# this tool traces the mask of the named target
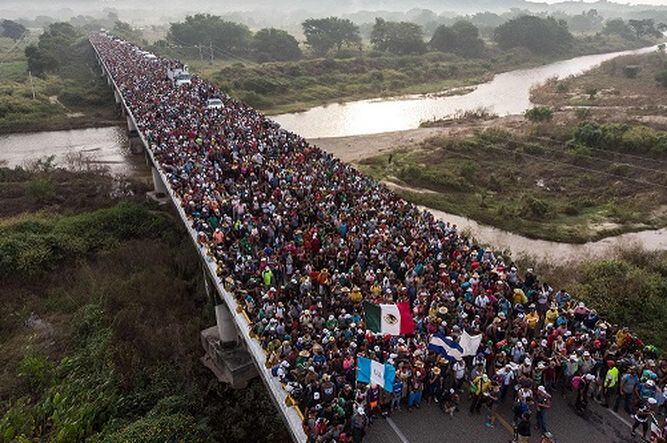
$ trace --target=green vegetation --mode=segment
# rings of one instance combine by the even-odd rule
[[[554,108],[572,107],[588,107],[593,115],[600,115],[604,121],[622,122],[627,119],[639,116],[662,115],[661,108],[667,100],[667,88],[661,86],[661,73],[666,70],[667,56],[662,50],[644,54],[622,56],[606,61],[600,66],[579,76],[550,81],[532,91],[531,101]]]
[[[551,17],[543,18],[532,16],[524,15],[511,20],[499,26],[495,31],[494,38],[500,47],[504,49],[508,49],[516,47],[524,47],[536,53],[554,54],[567,52],[573,43],[573,38],[568,29],[566,22],[557,20]]]
[[[9,20],[4,20],[0,21],[0,37],[5,37],[16,41],[22,38],[27,35],[28,31],[22,24]]]
[[[416,93],[443,90],[448,88],[476,83],[482,80],[491,68],[491,62],[476,60],[466,60],[450,54],[438,53],[398,56],[379,53],[370,56],[341,59],[322,59],[302,60],[297,62],[254,64],[237,63],[215,71],[204,71],[204,76],[209,77],[227,93],[269,113],[298,110],[324,103],[366,97],[392,95],[398,93]]]
[[[254,56],[258,61],[263,62],[275,60],[276,61],[291,61],[300,59],[303,55],[296,39],[291,35],[285,31],[273,28],[269,29],[262,29],[255,34],[251,43]]]
[[[360,168],[378,179],[395,183],[399,194],[416,204],[469,217],[480,222],[530,237],[569,242],[583,242],[623,232],[666,226],[667,218],[664,208],[667,203],[667,173],[661,173],[654,163],[667,161],[667,151],[646,150],[644,142],[637,144],[645,137],[665,138],[664,133],[655,133],[642,126],[628,126],[624,133],[627,144],[615,148],[613,144],[604,149],[593,142],[598,139],[581,136],[589,133],[588,127],[600,127],[596,123],[586,122],[560,139],[545,139],[518,135],[498,129],[490,129],[471,136],[458,138],[434,137],[415,148],[402,150],[360,161]],[[554,129],[553,123],[542,123],[540,127],[554,138],[564,128]],[[657,160],[640,160],[636,155],[655,155]],[[646,169],[655,170],[648,182]]]
[[[207,14],[197,14],[193,16],[187,16],[183,22],[179,23],[171,23],[169,32],[167,39],[182,45],[193,47],[198,47],[203,46],[208,47],[211,45],[215,46],[218,51],[222,51],[222,56],[225,57],[229,54],[246,54],[249,50],[251,44],[252,34],[247,26],[241,24],[223,20],[218,16]]]
[[[112,95],[105,82],[99,77],[91,47],[81,32],[67,23],[57,23],[50,26],[39,38],[36,44],[29,44],[25,49],[25,55],[20,54],[23,49],[20,42],[12,45],[11,57],[7,61],[0,63],[0,133],[40,130],[65,129],[116,124],[118,121],[112,103]],[[6,41],[0,48],[8,46]],[[30,69],[32,78],[27,74]]]
[[[622,124],[601,124],[594,122],[587,122],[580,125],[575,129],[572,144],[593,148],[637,154],[647,154],[659,157],[667,156],[667,134],[642,125]]]
[[[0,169],[0,206],[31,207],[30,212],[0,217],[0,334],[0,364],[1,372],[0,441],[134,441],[153,442],[176,441],[284,441],[288,437],[260,381],[255,381],[240,392],[214,381],[214,376],[200,364],[199,331],[215,322],[205,293],[195,251],[176,220],[166,213],[136,202],[108,198],[112,183],[110,177],[74,174],[59,170],[35,172]],[[44,179],[54,184],[52,199],[64,200],[81,189],[67,184],[96,182],[89,199],[102,203],[103,209],[88,206],[66,215],[53,213],[61,208],[36,202],[25,184]],[[15,192],[4,193],[8,186]]]
[[[667,331],[663,326],[667,308],[667,252],[652,252],[630,247],[623,247],[610,251],[606,259],[588,260],[578,263],[563,262],[553,263],[535,263],[534,259],[527,257],[521,260],[524,264],[532,266],[555,288],[565,288],[588,305],[597,309],[601,316],[614,324],[627,326],[633,331],[637,332],[646,344],[655,344],[663,353],[667,347]]]
[[[335,48],[339,53],[343,46],[361,46],[361,38],[358,27],[348,19],[344,19],[336,17],[329,17],[320,19],[309,19],[303,22],[302,26],[304,35],[307,43],[317,56],[324,56]]]
[[[485,49],[485,45],[483,41],[479,36],[479,31],[472,23],[465,21],[458,21],[450,27],[443,25],[439,26],[435,31],[429,44],[434,49],[443,52],[448,52],[456,54],[460,56],[473,58],[481,56]]]
[[[186,17],[184,22],[171,24],[166,40],[157,41],[151,48],[157,53],[183,59],[200,75],[216,82],[226,92],[269,114],[299,111],[310,107],[333,102],[404,94],[438,92],[482,81],[507,70],[537,65],[565,57],[639,47],[652,43],[652,33],[643,33],[640,38],[625,21],[620,22],[630,30],[626,35],[612,27],[607,32],[574,38],[563,20],[520,15],[508,21],[475,16],[470,19],[478,23],[498,23],[493,41],[484,42],[479,29],[471,21],[457,20],[450,25],[440,25],[430,28],[411,21],[393,21],[377,18],[374,24],[364,25],[364,43],[361,28],[349,19],[330,17],[305,20],[301,25],[305,39],[302,50],[294,37],[287,32],[274,29],[262,29],[253,35],[246,26],[226,21],[218,16],[200,14]],[[212,63],[204,63],[204,54],[215,59]],[[595,20],[596,14],[589,14],[586,19]],[[425,40],[432,33],[430,41]]]
[[[424,41],[423,31],[421,27],[415,23],[405,22],[392,22],[377,18],[374,25],[371,35],[371,42],[374,48],[379,51],[400,55],[413,54],[420,54],[426,52],[426,44]]]
[[[553,115],[553,111],[551,108],[543,106],[537,106],[528,110],[524,113],[525,117],[532,122],[536,123],[548,121],[552,119]]]

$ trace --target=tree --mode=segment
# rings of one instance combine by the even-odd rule
[[[260,30],[254,35],[251,46],[255,57],[259,62],[270,61],[282,61],[297,60],[301,58],[302,53],[298,43],[295,37],[283,30],[272,28],[266,28]]]
[[[184,22],[170,24],[170,28],[167,39],[179,45],[192,47],[197,46],[213,46],[215,51],[223,56],[247,54],[250,48],[252,33],[246,25],[226,21],[218,16],[207,14],[198,14],[184,18]]]
[[[125,40],[133,42],[138,43],[142,42],[143,38],[141,31],[132,28],[130,24],[123,22],[119,20],[116,20],[113,27],[111,31],[112,34],[121,38]]]
[[[569,31],[565,22],[561,20],[557,20],[551,17],[546,18],[542,18],[534,16],[525,15],[512,19],[496,28],[494,35],[495,40],[501,48],[506,49],[518,47],[524,47],[535,53],[542,54],[552,54],[561,52],[569,47],[573,43],[573,38]]]
[[[421,27],[415,23],[386,21],[381,18],[377,18],[371,34],[371,42],[377,50],[390,52],[396,54],[419,54],[426,51],[426,46],[423,37],[423,32]]]
[[[302,24],[303,31],[306,38],[307,43],[317,55],[323,56],[335,48],[339,51],[345,45],[361,45],[361,38],[358,26],[348,19],[343,19],[336,17],[329,17],[320,19],[307,19]]]
[[[27,29],[23,25],[13,21],[9,20],[3,20],[0,23],[0,36],[6,37],[16,41],[23,37],[27,33]]]
[[[637,38],[648,37],[660,37],[662,33],[655,28],[655,24],[653,19],[644,19],[640,20],[632,19],[628,21],[629,27],[633,29]]]
[[[592,9],[577,15],[572,15],[567,18],[568,27],[572,32],[581,33],[589,33],[599,31],[603,23],[603,18],[596,9]]]
[[[72,57],[72,47],[81,37],[78,31],[69,23],[59,22],[50,25],[40,36],[37,46],[33,45],[26,47],[25,54],[28,60],[29,69],[37,75],[56,70],[61,66],[68,64]]]
[[[49,72],[54,71],[59,65],[57,59],[47,52],[35,45],[31,45],[25,48],[25,53],[28,63],[29,70],[36,75],[40,75]]]
[[[484,43],[479,36],[479,31],[472,23],[465,21],[459,21],[450,27],[442,25],[437,28],[430,42],[431,48],[444,52],[449,52],[466,57],[477,57],[481,56],[484,50]]]
[[[633,31],[626,23],[622,18],[618,18],[616,19],[612,19],[605,22],[602,32],[609,35],[618,35],[624,38],[629,39],[634,39],[635,37]]]

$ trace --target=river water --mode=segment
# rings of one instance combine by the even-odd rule
[[[427,209],[437,218],[443,221],[456,224],[459,229],[468,231],[481,243],[490,245],[497,250],[510,249],[514,256],[530,256],[543,260],[571,260],[580,262],[593,257],[599,257],[611,252],[621,246],[625,247],[640,246],[647,250],[654,251],[667,250],[667,228],[627,233],[591,242],[580,244],[561,243],[552,241],[532,239],[510,232],[490,226],[481,224],[471,219],[464,217],[429,208],[422,207],[421,209]]]
[[[424,121],[449,117],[460,111],[473,110],[483,106],[499,116],[521,114],[532,106],[530,102],[530,89],[554,77],[562,78],[580,74],[612,58],[622,55],[654,51],[658,47],[654,46],[637,50],[582,56],[533,68],[516,70],[496,75],[491,81],[477,86],[474,91],[467,94],[443,97],[436,94],[413,95],[384,99],[363,100],[316,107],[304,112],[277,115],[272,117],[285,128],[308,138],[338,137],[404,130],[416,128]]]
[[[555,76],[561,77],[581,73],[608,59],[624,54],[651,51],[655,48],[645,48],[640,50],[580,57],[530,69],[517,70],[498,75],[490,82],[478,86],[474,92],[462,96],[438,97],[431,95],[410,96],[393,99],[366,100],[317,108],[299,114],[287,114],[275,117],[284,127],[310,138],[376,133],[416,128],[423,120],[446,117],[462,109],[473,109],[483,105],[500,115],[518,114],[530,107],[529,92],[531,87]],[[54,155],[56,163],[66,166],[71,155],[78,156],[94,165],[107,167],[115,174],[147,176],[143,155],[131,154],[125,128],[108,127],[65,131],[0,135],[0,165],[17,166],[50,155]],[[478,240],[500,249],[510,249],[516,255],[526,254],[541,258],[584,260],[590,257],[603,255],[615,245],[638,244],[649,250],[667,250],[667,228],[621,235],[583,244],[572,244],[530,239],[517,234],[481,224],[467,218],[434,210],[430,210],[438,217],[473,233]]]
[[[105,127],[74,130],[0,135],[0,163],[5,164],[10,167],[21,166],[47,156],[54,156],[54,160],[57,165],[64,166],[71,162],[71,158],[88,162],[92,165],[108,167],[112,174],[132,175],[139,173],[144,164],[143,156],[137,156],[130,153],[126,129],[119,127]]]

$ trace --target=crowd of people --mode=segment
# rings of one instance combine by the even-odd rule
[[[282,382],[304,415],[303,427],[310,442],[361,441],[371,421],[400,409],[414,410],[426,402],[437,403],[445,416],[461,413],[484,414],[480,421],[494,427],[496,406],[512,401],[517,441],[526,441],[535,428],[548,437],[553,395],[566,395],[580,414],[585,415],[591,399],[616,410],[623,409],[634,419],[633,432],[648,436],[650,422],[665,410],[667,362],[627,329],[610,325],[563,289],[553,289],[530,269],[521,273],[510,258],[480,246],[451,225],[401,199],[385,187],[294,134],[284,130],[252,108],[229,97],[213,85],[194,75],[190,84],[177,87],[166,77],[167,68],[180,65],[174,60],[146,58],[134,45],[100,33],[90,38],[107,66],[154,154],[196,231],[200,242],[218,262],[218,272],[242,304],[252,322],[254,335],[265,348],[272,374]],[[385,336],[365,330],[362,301],[378,304],[408,301],[417,327],[411,336]],[[427,349],[430,336],[437,331],[455,340],[464,332],[484,336],[476,355],[453,362]],[[396,379],[392,390],[356,382],[356,359],[361,356],[395,366]],[[222,98],[223,108],[209,110],[206,104],[211,97]],[[464,399],[470,403],[466,413],[458,410]]]

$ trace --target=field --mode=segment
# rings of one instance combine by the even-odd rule
[[[199,331],[216,322],[203,288],[197,256],[176,218],[143,202],[143,184],[130,183],[126,186],[135,193],[119,195],[111,177],[91,172],[71,173],[42,166],[31,171],[0,169],[0,311],[0,398],[0,438],[4,441],[285,441],[285,430],[261,382],[256,380],[241,392],[218,383],[200,363]]]
[[[628,149],[606,150],[567,143],[568,139],[537,137],[525,132],[487,129],[471,135],[435,136],[417,145],[359,161],[359,167],[376,178],[389,183],[400,195],[417,204],[472,218],[477,221],[530,237],[567,242],[584,242],[624,232],[662,227],[667,224],[667,159],[664,153],[630,154]],[[654,131],[648,128],[635,131]]]
[[[66,129],[89,127],[109,126],[119,122],[113,104],[113,96],[97,70],[92,52],[87,41],[83,40],[74,48],[72,63],[53,74],[42,77],[32,76],[32,84],[28,75],[28,67],[23,51],[26,44],[20,44],[0,61],[0,133]],[[0,48],[12,49],[13,43],[7,39],[0,39]],[[33,87],[35,95],[33,99]]]

